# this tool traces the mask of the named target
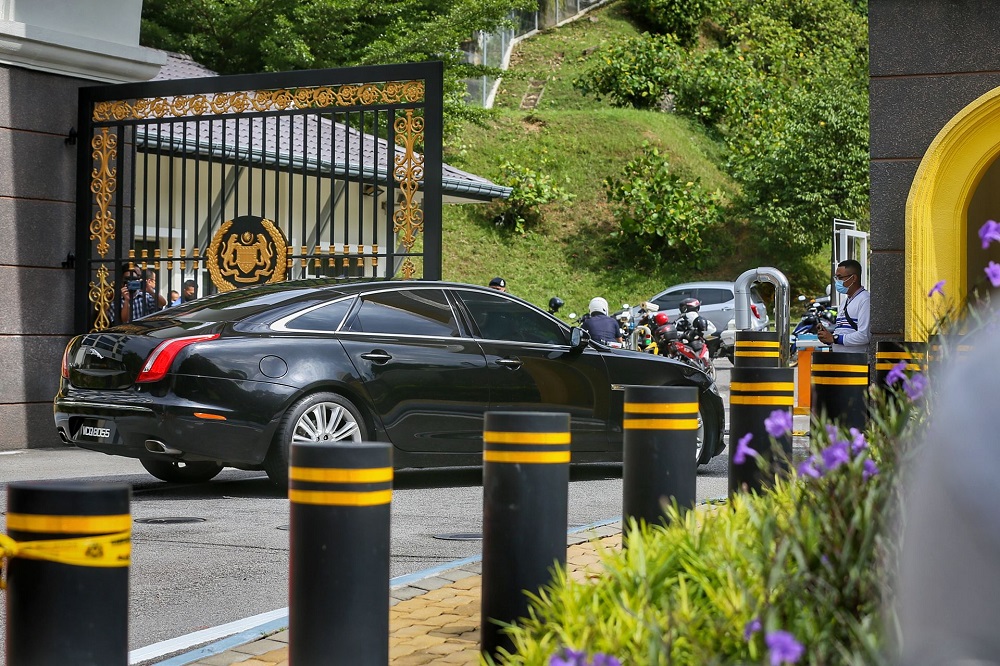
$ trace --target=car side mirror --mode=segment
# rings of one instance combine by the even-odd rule
[[[576,326],[572,326],[570,333],[570,345],[575,350],[581,350],[585,348],[589,342],[590,337],[584,330]]]

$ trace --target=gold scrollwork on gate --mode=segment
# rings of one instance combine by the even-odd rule
[[[363,105],[413,103],[424,101],[425,83],[419,80],[411,80],[335,86],[320,86],[270,90],[226,92],[138,99],[133,101],[121,100],[98,102],[94,107],[92,119],[96,122],[190,116],[213,114],[240,113],[248,111],[278,111],[290,109],[309,109]]]
[[[395,119],[394,128],[404,150],[402,154],[395,154],[393,176],[403,196],[400,206],[393,214],[393,231],[397,234],[402,233],[401,244],[407,253],[412,249],[418,233],[423,231],[423,210],[414,198],[424,174],[424,156],[415,151],[415,146],[423,138],[424,122],[423,117],[414,115],[413,110],[407,109],[405,115]],[[407,259],[402,265],[402,274],[405,279],[411,278],[415,270],[414,264]]]
[[[96,163],[91,175],[91,190],[94,195],[98,210],[96,215],[90,224],[90,240],[98,239],[97,252],[102,257],[106,256],[110,248],[109,241],[115,238],[115,220],[109,208],[117,185],[117,167],[111,166],[117,156],[117,136],[109,133],[107,128],[103,128],[99,134],[95,134],[91,142],[93,150],[92,156]]]
[[[109,328],[112,322],[111,310],[115,292],[114,287],[108,280],[109,272],[106,266],[102,264],[97,271],[98,282],[90,281],[88,297],[97,315],[91,331],[99,331]]]

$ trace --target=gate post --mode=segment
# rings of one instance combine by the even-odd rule
[[[567,548],[569,463],[570,459],[570,415],[565,413],[521,412],[487,412],[485,416],[483,484],[484,498],[482,560],[481,651],[494,656],[500,646],[510,650],[513,646],[496,621],[509,623],[527,615],[528,601],[524,591],[536,592],[551,581],[553,568],[565,566]]]
[[[696,387],[655,387],[630,385],[625,387],[623,462],[623,525],[627,531],[630,517],[650,525],[666,522],[664,502],[675,499],[681,508],[692,508],[696,500],[697,460],[698,394]]]
[[[319,664],[362,666],[387,666],[389,657],[390,508],[393,476],[391,445],[377,442],[343,443],[297,443],[292,445],[289,475],[290,528],[289,663],[304,666]]]
[[[9,484],[6,521],[8,538],[16,544],[8,562],[6,598],[6,666],[62,666],[69,663],[84,666],[125,666],[128,662],[128,586],[131,543],[130,487],[126,485],[30,481]]]

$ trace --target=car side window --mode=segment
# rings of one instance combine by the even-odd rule
[[[680,302],[686,298],[693,296],[693,291],[682,290],[665,294],[657,298],[652,301],[662,310],[678,309]]]
[[[413,289],[388,291],[364,295],[361,299],[361,304],[343,330],[354,332],[378,333],[446,337],[459,337],[458,326],[451,307],[441,289]]]
[[[349,311],[354,299],[350,297],[341,299],[318,308],[314,308],[297,317],[292,318],[285,324],[285,328],[291,330],[326,331],[331,332],[336,331]]]
[[[458,295],[466,306],[478,327],[483,338],[529,343],[554,344],[567,344],[565,331],[559,324],[513,300],[487,293],[470,291],[457,291]]]
[[[710,288],[700,288],[698,291],[698,297],[701,301],[703,305],[715,305],[725,303],[733,300],[734,296],[733,292],[726,289]]]

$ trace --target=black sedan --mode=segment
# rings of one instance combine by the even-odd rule
[[[64,442],[101,452],[138,458],[150,474],[165,481],[203,481],[214,477],[225,466],[264,471],[278,484],[287,483],[289,451],[293,441],[391,441],[396,468],[481,464],[483,415],[488,410],[524,409],[570,413],[573,462],[621,460],[624,385],[695,386],[700,389],[699,463],[723,451],[724,407],[713,382],[700,371],[664,357],[604,347],[535,306],[510,294],[471,285],[423,281],[349,282],[319,279],[279,283],[226,292],[168,309],[124,325],[74,338],[64,351],[59,392],[54,400],[55,425]]]

